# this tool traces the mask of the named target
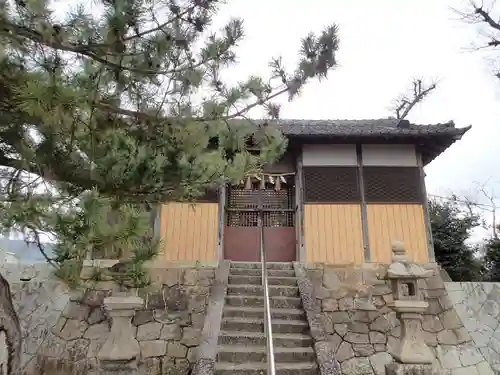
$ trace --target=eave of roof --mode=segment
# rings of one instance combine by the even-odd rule
[[[387,142],[410,143],[416,144],[422,154],[423,164],[427,165],[466,133],[472,127],[456,128],[454,122],[441,123],[428,125],[421,125],[413,124],[406,120],[389,119],[349,120],[280,120],[269,122],[268,125],[280,129],[288,138],[304,142],[309,141],[336,141],[341,140],[345,142],[375,142],[382,141]]]
[[[280,120],[269,122],[269,125],[278,127],[286,135],[290,137],[313,137],[317,136],[322,137],[354,136],[367,137],[396,137],[429,136],[439,135],[450,136],[461,136],[471,127],[461,128],[456,128],[452,121],[445,123],[426,125],[422,125],[412,124],[405,120],[390,119],[348,120]]]

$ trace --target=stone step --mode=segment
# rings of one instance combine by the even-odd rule
[[[262,276],[262,269],[242,268],[231,268],[229,271],[229,275],[233,275],[256,276]],[[267,269],[267,275],[271,277],[295,277],[295,271],[288,269]]]
[[[264,332],[264,319],[231,317],[222,318],[221,329],[227,331],[241,331],[260,332]],[[299,333],[304,334],[309,332],[309,326],[307,321],[299,320],[290,320],[272,319],[271,321],[273,333]]]
[[[257,276],[237,275],[229,275],[229,285],[240,285],[244,284],[249,285],[249,284],[256,285],[262,285],[262,275]],[[268,276],[268,285],[270,286],[274,285],[278,285],[297,286],[297,277],[278,277]]]
[[[253,318],[264,319],[264,307],[252,307],[224,306],[223,313],[223,317],[234,317]],[[273,319],[292,320],[306,320],[306,312],[302,309],[293,308],[291,309],[282,308],[278,309],[271,309],[271,316]]]
[[[267,362],[267,350],[266,346],[246,346],[224,345],[220,345],[218,351],[217,360],[223,362],[241,363],[252,362]],[[284,347],[274,347],[274,358],[276,363],[283,362],[311,362],[315,361],[315,353],[312,347],[300,347],[296,348]]]
[[[266,346],[266,335],[262,332],[251,332],[245,331],[233,332],[221,330],[219,335],[218,342],[221,345],[247,345]],[[276,347],[287,347],[291,348],[300,347],[310,347],[313,343],[312,337],[310,335],[298,334],[287,334],[273,333],[273,342]]]
[[[215,366],[215,375],[262,375],[267,373],[267,363],[251,362],[239,364],[235,364],[228,362],[217,362]],[[318,365],[314,362],[305,362],[303,363],[277,363],[275,367],[276,371],[276,375],[318,375]]]
[[[257,269],[261,269],[262,267],[262,263],[260,262],[244,262],[235,261],[231,262],[231,268],[240,268]],[[289,262],[268,262],[266,263],[267,269],[274,269],[293,270],[293,263]]]
[[[228,285],[227,294],[230,295],[251,295],[264,296],[264,286],[258,285],[246,284],[248,285]],[[269,286],[269,297],[278,296],[299,297],[299,291],[298,287],[294,286],[283,286]]]
[[[264,307],[264,296],[256,296],[234,295],[226,295],[226,304],[230,306],[237,306],[260,307]],[[279,308],[300,308],[302,305],[300,297],[291,297],[275,296],[270,298],[270,306],[272,309]]]

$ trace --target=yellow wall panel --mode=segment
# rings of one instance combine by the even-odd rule
[[[390,263],[392,255],[391,252],[391,243],[396,240],[404,242],[407,253],[412,260],[419,263],[428,263],[428,251],[426,230],[425,226],[423,206],[419,204],[392,204],[388,205],[380,204],[367,204],[367,215],[369,242],[372,263]]]
[[[163,262],[184,261],[188,262],[195,261],[217,261],[218,229],[218,203],[199,203],[195,204],[183,203],[170,203],[162,206],[160,221],[162,247],[158,258],[158,262]]]
[[[324,204],[318,205],[310,204],[306,204],[304,208],[304,234],[305,248],[308,263],[345,264],[361,264],[364,262],[362,228],[361,219],[361,210],[359,204]]]

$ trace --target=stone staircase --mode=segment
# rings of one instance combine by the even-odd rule
[[[254,375],[267,373],[266,337],[264,333],[264,292],[261,283],[261,263],[237,262],[232,262],[230,270],[228,288],[219,338],[218,354],[215,374],[220,375]],[[301,302],[294,270],[292,263],[268,263],[267,267],[272,320],[275,363],[277,375],[317,375],[319,371],[316,361],[316,355],[312,347],[312,338],[309,333],[309,327]]]

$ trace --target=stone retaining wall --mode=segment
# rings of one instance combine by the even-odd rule
[[[451,300],[458,315],[461,319],[472,338],[474,344],[496,372],[500,374],[500,283],[462,282],[450,282],[445,284],[446,289]]]
[[[156,284],[150,289],[137,292],[145,300],[145,308],[137,313],[132,321],[135,335],[141,350],[141,357],[139,361],[139,374],[187,374],[195,361],[197,348],[199,344],[211,286],[214,276],[214,269],[202,267],[158,269],[150,270]],[[97,356],[110,331],[110,323],[102,307],[103,299],[117,289],[111,281],[101,281],[96,283],[94,288],[72,294],[70,301],[40,347],[36,365],[31,370],[35,375],[40,368],[49,374],[87,374],[97,373],[99,368]]]
[[[25,265],[8,264],[0,264],[0,272],[10,284],[14,306],[19,317],[23,340],[21,359],[21,366],[25,369],[30,368],[36,361],[37,353],[51,329],[56,323],[69,300],[68,290],[66,285],[53,278],[51,274],[52,268],[46,264],[38,264],[30,266],[25,273]]]
[[[30,375],[41,374],[98,374],[97,354],[109,334],[110,322],[102,308],[103,299],[119,289],[112,281],[97,281],[92,289],[69,292],[66,286],[51,276],[50,267],[45,264],[37,265],[29,271],[33,279],[21,282],[23,272],[15,265],[3,264],[0,271],[10,283],[16,310],[20,318],[24,341],[22,359],[24,374]],[[132,322],[135,329],[135,336],[141,348],[141,357],[139,363],[139,374],[172,375],[187,374],[195,361],[214,275],[214,268],[199,266],[185,266],[166,269],[150,269],[154,285],[137,293],[145,300],[145,308],[137,313]]]
[[[330,268],[320,265],[309,267],[308,274],[314,286],[316,298],[320,301],[322,308],[322,325],[328,334],[335,351],[335,358],[339,361],[343,375],[385,375],[385,365],[391,362],[390,348],[398,345],[401,332],[400,323],[388,305],[393,300],[389,284],[384,280],[386,269],[382,267],[367,269]],[[441,368],[446,375],[493,375],[491,367],[477,348],[454,308],[443,283],[436,271],[435,275],[420,285],[424,290],[429,307],[423,317],[422,326],[426,342],[431,348],[435,356],[435,365]]]

